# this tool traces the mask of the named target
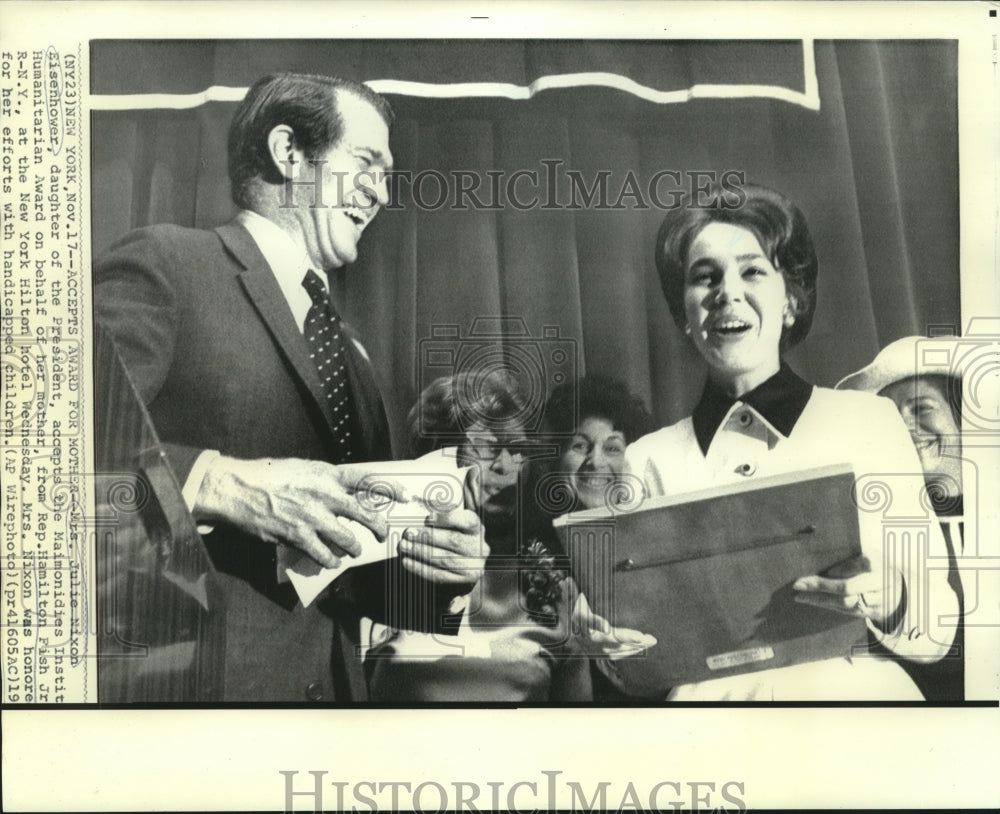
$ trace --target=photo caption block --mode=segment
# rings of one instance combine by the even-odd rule
[[[2,458],[4,557],[3,562],[4,704],[45,704],[97,701],[89,575],[91,570],[86,517],[87,427],[89,283],[85,257],[87,223],[84,218],[82,165],[86,154],[82,99],[85,69],[81,45],[66,48],[4,49],[0,58],[2,218],[3,293],[2,316]]]

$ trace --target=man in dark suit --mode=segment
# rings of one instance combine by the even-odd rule
[[[109,251],[95,268],[97,319],[109,330],[151,416],[225,588],[227,604],[225,701],[351,700],[364,696],[354,649],[358,601],[369,607],[392,604],[369,594],[399,580],[376,580],[376,589],[343,578],[317,603],[303,609],[289,583],[278,580],[277,544],[294,546],[328,567],[361,550],[344,519],[358,521],[385,537],[385,519],[363,507],[352,491],[368,470],[361,463],[391,458],[387,422],[368,356],[349,325],[342,323],[330,298],[326,273],[355,261],[361,233],[387,199],[386,175],[393,165],[388,136],[392,114],[387,102],[361,84],[324,77],[284,74],[257,81],[236,111],[229,135],[228,158],[233,197],[241,211],[233,222],[209,232],[161,224],[134,231]],[[468,510],[428,517],[426,527],[405,531],[398,564],[411,575],[461,591],[478,578],[486,552],[477,516]]]

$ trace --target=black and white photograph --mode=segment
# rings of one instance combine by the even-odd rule
[[[960,370],[922,357],[959,354],[957,42],[943,41],[99,41],[91,43],[94,317],[125,370],[111,385],[132,384],[194,522],[205,527],[203,568],[190,573],[192,539],[153,559],[125,530],[105,558],[109,658],[98,663],[102,701],[520,703],[710,701],[964,701],[962,644]],[[468,495],[447,512],[375,511],[366,485],[394,487],[383,463],[450,449]],[[390,558],[346,570],[307,605],[285,569],[287,547],[330,571],[361,552],[347,522],[364,524]],[[115,390],[97,393],[113,472],[129,464]],[[633,528],[631,514],[687,493],[696,505]],[[634,663],[694,669],[628,686]],[[602,515],[570,522],[561,541],[552,519],[585,508]],[[826,495],[821,468],[838,463],[849,473]],[[608,582],[582,592],[581,572],[597,569]],[[737,495],[719,506],[704,491],[733,487]]]
[[[76,667],[86,696],[67,698],[86,727],[92,703],[132,724],[221,722],[221,731],[274,733],[264,810],[724,809],[912,804],[929,775],[907,789],[883,786],[873,768],[884,757],[902,777],[898,741],[923,756],[912,765],[950,767],[958,758],[933,758],[935,726],[950,746],[997,709],[995,494],[1000,306],[977,280],[996,276],[995,213],[996,167],[969,165],[991,152],[971,139],[970,70],[985,81],[991,70],[968,59],[971,13],[997,35],[989,4],[963,4],[961,29],[875,25],[842,26],[785,25],[773,4],[745,37],[734,23],[674,26],[648,4],[581,4],[589,31],[525,14],[491,30],[492,6],[464,9],[461,25],[408,32],[401,16],[382,37],[372,21],[330,32],[343,7],[314,28],[189,26],[187,36],[118,29],[84,38],[86,141],[81,155],[68,149],[74,58],[38,50],[48,81],[46,150],[78,162],[84,183],[86,372],[89,394],[86,604],[64,612],[89,635]],[[761,789],[759,756],[771,741],[849,771],[843,748],[863,738],[864,769],[853,787]],[[29,652],[23,700],[47,707],[44,637]],[[412,772],[401,755],[376,756],[397,727],[399,744],[428,744]],[[202,798],[191,788],[172,807],[243,808],[245,796]],[[32,553],[36,625],[51,608],[38,600],[51,561]],[[953,804],[999,802],[993,782],[955,793]],[[720,745],[711,777],[692,759],[744,731],[754,746]],[[610,766],[592,763],[578,743],[604,750],[636,734]],[[59,484],[42,468],[34,524]],[[47,335],[53,365],[65,340],[58,318]],[[327,726],[339,745],[305,752]],[[594,29],[596,5],[622,19]],[[52,195],[67,175],[52,164]],[[122,792],[93,804],[122,806]],[[366,733],[352,753],[346,734]]]

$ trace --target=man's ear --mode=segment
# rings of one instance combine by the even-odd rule
[[[282,123],[273,128],[268,135],[268,145],[270,158],[280,175],[289,180],[294,178],[297,172],[297,165],[301,163],[303,159],[302,152],[296,147],[294,133],[291,127]]]

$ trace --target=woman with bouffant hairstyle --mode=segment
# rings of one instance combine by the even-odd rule
[[[736,206],[719,189],[667,214],[658,235],[654,258],[668,307],[679,329],[689,338],[707,366],[707,383],[691,416],[640,439],[627,449],[626,468],[643,481],[648,496],[674,496],[715,486],[744,483],[830,464],[849,464],[858,478],[890,472],[920,471],[909,437],[892,404],[869,394],[816,388],[799,377],[783,359],[784,351],[806,339],[815,313],[818,262],[804,214],[789,199],[774,190],[747,184],[743,189],[745,200]],[[936,662],[946,653],[955,630],[942,621],[957,611],[956,597],[941,572],[927,572],[919,558],[891,559],[880,513],[858,510],[862,554],[820,574],[803,574],[791,585],[795,596],[782,613],[802,613],[801,603],[865,619],[870,638],[899,658]],[[673,688],[668,699],[683,701],[755,700],[904,700],[922,697],[913,683],[895,661],[868,653],[729,676]],[[920,514],[919,494],[893,494],[893,512]],[[929,557],[946,557],[940,529],[930,528]]]
[[[678,325],[685,326],[686,263],[691,245],[704,228],[710,224],[727,224],[748,231],[754,236],[765,257],[772,258],[784,281],[790,312],[793,318],[782,330],[781,350],[785,351],[801,342],[810,330],[817,303],[816,290],[818,263],[808,228],[802,213],[785,196],[764,187],[747,185],[743,188],[746,196],[742,205],[734,206],[716,189],[708,205],[673,209],[661,226],[656,243],[655,260],[663,292],[671,314]]]

